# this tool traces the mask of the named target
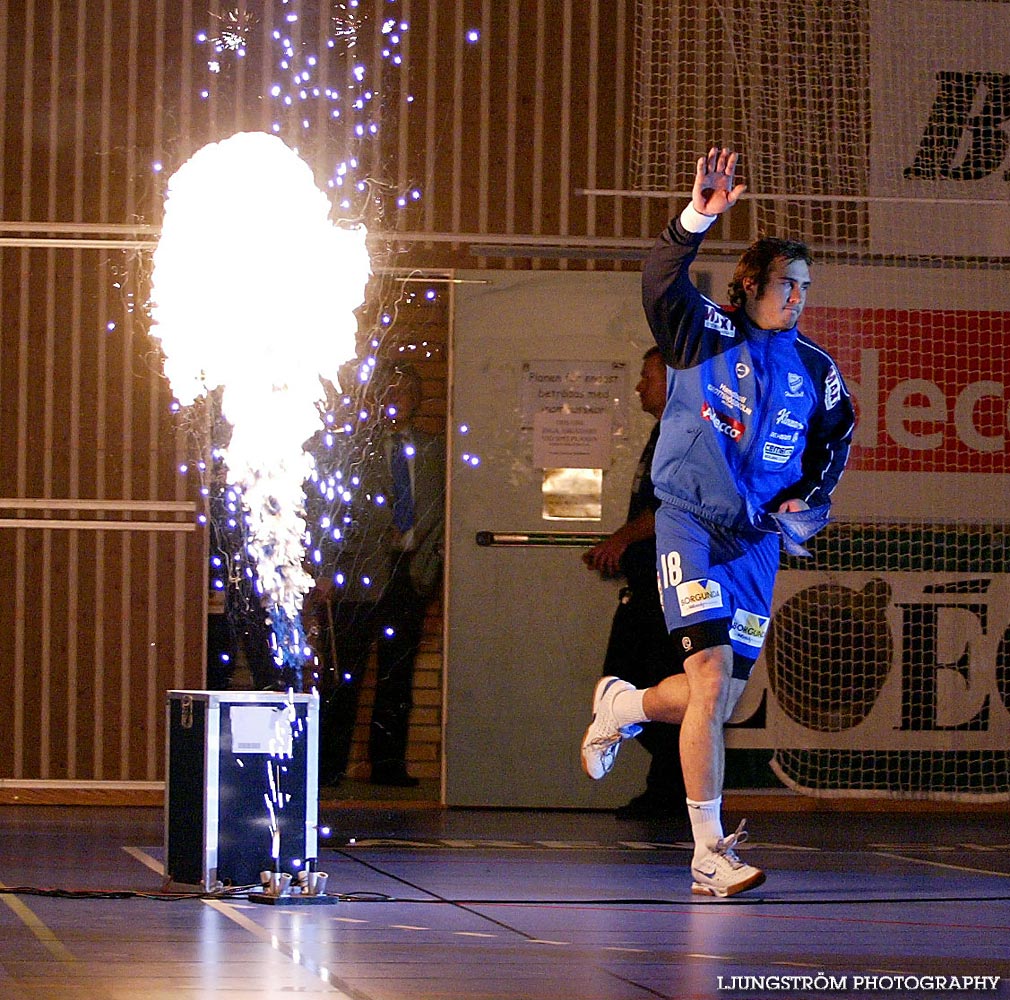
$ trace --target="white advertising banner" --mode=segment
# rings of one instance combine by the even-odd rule
[[[1010,47],[1010,4],[943,0],[873,0],[871,7],[871,115],[870,198],[871,249],[874,253],[909,255],[1010,256]]]
[[[877,540],[881,551],[870,572],[851,573],[784,570],[777,580],[774,633],[733,716],[738,728],[728,743],[738,746],[981,751],[1005,751],[1010,744],[1010,690],[1007,679],[1010,632],[1010,578],[987,563],[976,575],[936,568],[928,572],[907,572],[893,553],[899,532],[881,532]],[[843,629],[853,645],[829,647],[824,638]],[[976,541],[968,533],[949,528],[948,546]]]

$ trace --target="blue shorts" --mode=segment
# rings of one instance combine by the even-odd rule
[[[734,676],[746,679],[761,650],[769,627],[772,596],[779,560],[779,535],[756,531],[733,531],[699,519],[694,515],[664,502],[656,513],[657,566],[659,587],[667,628],[687,655],[728,641],[734,651]]]

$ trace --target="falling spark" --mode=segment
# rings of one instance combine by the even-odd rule
[[[246,10],[242,8],[237,8],[222,15],[211,14],[215,19],[221,22],[220,32],[212,40],[218,51],[227,50],[238,52],[243,51],[252,28],[256,22],[256,18]]]
[[[336,3],[332,17],[333,36],[342,42],[347,49],[351,49],[356,45],[361,23],[361,16],[358,10],[358,0],[349,0],[349,3]]]
[[[259,590],[275,631],[278,663],[301,664],[306,644],[299,620],[301,605],[314,580],[303,568],[306,540],[304,484],[315,464],[303,446],[320,427],[320,407],[326,394],[320,376],[334,380],[341,364],[355,355],[356,308],[362,303],[370,268],[364,227],[342,228],[329,221],[330,201],[316,186],[309,166],[279,138],[265,133],[241,133],[201,149],[169,179],[161,239],[155,252],[151,296],[152,334],[161,340],[165,371],[178,402],[185,407],[220,386],[222,416],[232,426],[231,440],[220,450],[229,480],[247,513],[247,550],[255,566]]]

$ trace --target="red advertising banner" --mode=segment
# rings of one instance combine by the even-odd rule
[[[949,310],[844,309],[811,307],[805,310],[800,328],[835,357],[856,403],[857,431],[848,469],[869,472],[920,472],[1007,473],[1010,469],[1010,428],[1007,421],[1010,404],[1010,312],[976,312]]]

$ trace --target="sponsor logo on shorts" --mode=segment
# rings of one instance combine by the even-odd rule
[[[701,414],[704,419],[710,422],[717,431],[735,441],[740,440],[746,431],[746,425],[724,414],[719,413],[709,402],[705,401],[702,406]]]
[[[730,637],[741,643],[759,650],[763,647],[769,624],[770,618],[740,609],[735,612],[730,628]]]
[[[686,616],[712,608],[719,608],[723,607],[721,588],[717,581],[704,579],[683,582],[676,587],[676,592],[681,614]]]

